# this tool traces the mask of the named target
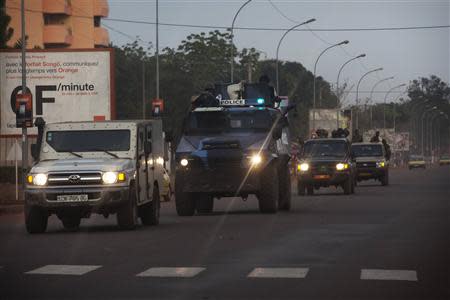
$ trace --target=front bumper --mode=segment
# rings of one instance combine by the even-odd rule
[[[387,168],[365,168],[361,167],[363,168],[357,168],[356,175],[357,179],[359,180],[378,179],[384,177],[387,171]]]
[[[298,178],[299,182],[308,185],[312,185],[316,187],[325,187],[333,185],[339,185],[343,183],[352,176],[351,175],[350,171],[342,171],[338,172],[323,174],[308,172],[303,173],[299,173]]]
[[[250,169],[237,167],[235,168],[206,169],[194,170],[196,169],[182,170],[176,170],[176,180],[175,184],[179,186],[182,192],[188,192],[209,193],[218,195],[231,196],[242,194],[254,193],[259,190],[260,184],[260,176],[261,170],[257,168]]]
[[[80,208],[88,211],[109,212],[114,212],[117,207],[128,200],[129,194],[129,186],[117,186],[115,187],[76,187],[65,188],[61,187],[55,188],[27,188],[25,191],[25,197],[27,205],[44,208],[51,212],[56,212],[63,209]],[[88,201],[58,201],[56,197],[61,195],[88,195]]]

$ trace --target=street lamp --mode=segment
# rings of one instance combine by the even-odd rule
[[[234,35],[233,36],[234,25],[237,17],[241,10],[248,4],[253,0],[248,0],[240,7],[234,16],[231,27],[231,56],[230,60],[231,70],[231,83],[233,83],[234,79],[234,45],[233,41]]]
[[[369,100],[370,98],[370,128],[374,129],[373,128],[373,93],[376,87],[383,82],[389,80],[394,79],[394,76],[392,76],[380,80],[375,83],[371,90]]]
[[[276,55],[276,87],[277,93],[281,93],[279,91],[279,49],[282,42],[286,35],[293,30],[303,25],[305,25],[313,22],[316,21],[315,17],[304,22],[298,24],[292,27],[286,31],[280,39],[277,46]]]
[[[383,110],[383,132],[385,135],[386,129],[386,104],[387,96],[394,90],[401,87],[406,86],[406,84],[401,84],[392,88],[388,91],[387,92],[384,99]]]
[[[423,112],[421,118],[421,151],[423,157],[424,155],[424,118],[428,112],[432,111],[438,108],[436,107],[438,106],[434,106],[434,107],[428,109]]]
[[[356,129],[359,129],[359,122],[358,113],[359,107],[358,109],[359,101],[359,88],[360,84],[365,77],[370,74],[375,72],[383,70],[383,68],[378,68],[369,71],[362,75],[358,82],[356,92]]]
[[[347,44],[350,42],[348,40],[344,40],[344,41],[332,45],[324,49],[319,55],[316,60],[314,65],[313,84],[313,130],[315,130],[315,117],[316,99],[316,70],[317,64],[321,56],[328,50],[335,47]]]
[[[337,78],[336,84],[336,88],[337,104],[337,109],[339,105],[339,81],[340,75],[343,69],[346,65],[352,61],[356,60],[356,59],[365,57],[367,55],[365,54],[364,53],[352,58],[347,61],[340,67]]]

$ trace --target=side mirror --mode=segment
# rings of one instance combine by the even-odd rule
[[[152,143],[150,141],[146,141],[144,144],[144,148],[145,154],[149,154],[152,153]]]
[[[38,161],[39,159],[39,150],[41,149],[39,149],[37,144],[31,144],[31,155],[35,161]]]

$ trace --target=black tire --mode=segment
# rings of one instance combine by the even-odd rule
[[[385,186],[389,185],[389,174],[387,171],[384,176],[381,178],[381,182],[382,186]]]
[[[291,209],[291,195],[292,191],[290,173],[287,165],[279,172],[279,209],[283,210],[288,211]]]
[[[214,204],[214,197],[210,195],[206,194],[196,194],[195,200],[197,212],[201,214],[206,214],[211,213],[213,212]]]
[[[175,187],[175,201],[177,214],[180,216],[193,216],[195,212],[195,200],[193,197],[192,193],[184,192],[183,191],[183,187],[184,183],[181,176],[176,176]]]
[[[81,219],[81,217],[77,216],[69,216],[61,218],[61,221],[63,225],[66,230],[74,232],[79,230]]]
[[[352,188],[352,181],[351,177],[350,177],[345,180],[345,181],[342,185],[344,192],[344,194],[348,195],[351,194]]]
[[[355,193],[356,181],[352,176],[353,180],[352,181],[351,191],[351,194],[354,194]]]
[[[26,231],[31,234],[43,233],[46,231],[48,222],[48,213],[42,209],[38,207],[25,205],[25,211],[24,209],[25,216]]]
[[[138,221],[138,210],[137,206],[136,187],[132,186],[129,191],[129,195],[127,201],[118,209],[117,214],[117,222],[119,227],[124,230],[132,230],[136,228]]]
[[[314,195],[314,187],[312,185],[308,185],[306,188],[307,192],[307,195]]]
[[[157,225],[159,224],[160,214],[160,198],[159,189],[157,185],[154,186],[153,193],[152,202],[147,203],[141,206],[139,209],[141,221],[143,225]]]
[[[298,180],[297,183],[297,194],[300,196],[304,196],[305,194],[306,185],[300,182],[300,180]]]
[[[268,165],[261,175],[260,190],[258,194],[259,208],[261,213],[276,213],[278,209],[279,195],[279,186],[277,172],[277,168],[273,165]]]

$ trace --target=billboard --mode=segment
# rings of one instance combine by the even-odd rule
[[[27,87],[32,96],[33,117],[43,117],[47,123],[74,121],[91,121],[95,118],[108,120],[114,117],[114,89],[112,72],[113,68],[113,52],[109,49],[96,49],[66,50],[28,50],[26,57]],[[21,93],[21,54],[19,50],[5,50],[0,52],[0,135],[16,135],[21,133],[21,129],[15,128],[16,115],[14,106],[16,95]],[[37,134],[37,128],[32,128],[28,130],[30,134]]]
[[[368,130],[364,132],[363,139],[365,142],[369,142],[372,137],[374,136],[376,131],[380,131],[380,136],[382,139],[386,139],[387,143],[391,146],[391,150],[396,151],[409,151],[410,144],[409,137],[409,132],[395,132],[393,128],[388,128],[385,130],[382,128],[378,129]]]
[[[323,129],[327,130],[330,135],[332,131],[338,128],[348,129],[351,134],[351,120],[352,116],[351,114],[351,110],[331,109],[309,109],[309,127],[311,132],[314,131],[313,118],[315,118],[315,129]]]

